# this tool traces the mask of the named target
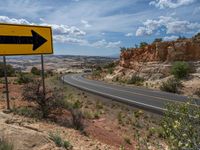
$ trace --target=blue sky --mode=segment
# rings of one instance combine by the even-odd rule
[[[136,44],[138,44],[142,41],[151,42],[156,38],[162,38],[165,40],[171,40],[176,39],[179,35],[187,37],[190,37],[199,32],[200,32],[200,0],[0,0],[1,3],[0,8],[0,22],[45,25],[52,26],[53,31],[54,47],[55,54],[86,55],[107,56],[119,53],[121,47],[132,47]]]

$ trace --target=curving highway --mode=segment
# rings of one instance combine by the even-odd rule
[[[83,74],[69,74],[71,75],[66,75],[62,77],[62,80],[66,83],[83,90],[109,98],[113,99],[114,100],[138,107],[144,109],[152,111],[156,113],[158,113],[162,114],[165,110],[165,107],[164,109],[166,103],[175,102],[185,102],[189,99],[187,97],[176,94],[169,93],[155,90],[148,89],[140,87],[130,87],[118,85],[109,84],[104,82],[92,80],[87,79],[83,77]],[[198,100],[197,101],[199,106],[200,102],[199,100]]]

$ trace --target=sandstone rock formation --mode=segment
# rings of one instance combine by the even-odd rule
[[[155,42],[142,48],[130,48],[121,52],[120,59],[120,63],[119,61],[120,66],[126,68],[135,69],[135,67],[139,65],[136,64],[143,62],[150,62],[157,61],[164,62],[183,61],[196,61],[200,60],[200,34],[197,35],[190,39],[180,39],[175,41],[167,42],[168,41],[160,42]]]

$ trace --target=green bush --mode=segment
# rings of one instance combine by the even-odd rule
[[[112,74],[114,72],[114,68],[108,68],[107,72],[110,74]]]
[[[157,38],[152,42],[154,43],[158,42],[162,42],[164,40],[161,38]]]
[[[132,79],[127,80],[127,84],[131,84],[140,85],[144,82],[144,78],[142,78],[138,76],[135,75],[130,78]]]
[[[145,42],[141,42],[140,44],[140,48],[142,48],[148,45],[149,44]]]
[[[10,77],[14,76],[15,74],[15,69],[10,65],[6,65],[7,71],[7,76]],[[4,77],[4,67],[3,63],[0,63],[0,77]]]
[[[72,125],[74,129],[78,130],[83,131],[84,127],[83,119],[84,117],[83,113],[78,109],[71,109],[70,112],[71,110],[72,120]]]
[[[40,75],[41,71],[37,68],[36,67],[32,67],[31,72],[33,75]]]
[[[12,144],[11,144],[3,138],[0,138],[0,150],[13,150],[14,148]]]
[[[101,76],[101,71],[97,70],[96,70],[92,72],[92,76],[99,77]]]
[[[173,93],[179,93],[179,90],[182,86],[181,82],[177,79],[173,78],[168,79],[166,82],[164,82],[162,83],[160,87],[160,90]]]
[[[47,118],[50,112],[55,109],[57,105],[56,101],[59,99],[64,99],[63,96],[62,92],[60,92],[60,89],[53,88],[55,89],[46,88],[46,92],[45,94],[43,93],[42,82],[39,80],[33,80],[33,82],[28,83],[30,84],[25,84],[23,88],[22,95],[23,99],[30,102],[35,102],[33,103],[37,104],[37,108],[42,112],[43,118]]]
[[[56,146],[65,148],[67,150],[71,150],[72,148],[72,146],[69,141],[64,141],[58,133],[54,134],[55,133],[50,133],[49,135],[51,140],[54,141],[55,145],[56,143]]]
[[[198,150],[200,147],[200,107],[196,105],[192,105],[192,101],[191,101],[187,103],[175,103],[167,104],[166,108],[167,112],[166,110],[162,123],[162,126],[164,134],[164,136],[167,140],[168,144],[172,150]]]
[[[108,69],[109,68],[113,68],[117,65],[113,62],[107,64],[103,67],[106,69],[107,68]]]
[[[31,108],[27,107],[23,107],[17,108],[13,107],[12,111],[15,115],[16,114],[28,117],[35,118],[42,118],[42,116],[41,112],[38,111],[38,110]]]
[[[29,83],[33,81],[31,77],[27,74],[21,73],[19,73],[17,81],[17,83],[21,84],[25,84]]]
[[[181,78],[187,77],[187,76],[189,73],[189,67],[188,63],[184,62],[175,62],[172,67],[171,72],[172,75],[174,75],[174,77],[178,79],[183,79]]]

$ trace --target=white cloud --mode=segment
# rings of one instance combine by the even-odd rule
[[[72,44],[76,44],[85,45],[89,43],[86,41],[87,40],[77,38],[69,37],[67,37],[63,35],[56,35],[53,37],[55,42],[62,43]]]
[[[178,36],[171,35],[173,36],[169,36],[163,37],[164,42],[165,41],[172,41],[178,39]]]
[[[51,26],[53,31],[53,35],[54,42],[61,43],[66,43],[83,45],[87,46],[96,47],[102,47],[111,48],[120,47],[118,46],[122,43],[120,41],[114,42],[109,42],[105,40],[102,40],[94,42],[90,42],[87,40],[82,38],[86,35],[86,32],[85,32],[74,26],[69,26],[61,24],[60,25],[56,24],[53,24],[41,23],[37,25],[45,26]],[[32,25],[36,25],[35,23],[32,23],[24,19],[20,19],[10,18],[6,16],[0,16],[0,22],[16,24],[23,24]],[[44,21],[43,19],[42,21]]]
[[[196,1],[194,0],[154,0],[152,1],[148,4],[153,5],[156,7],[161,9],[168,8],[176,8],[182,6],[191,4],[192,3]]]
[[[85,27],[87,28],[91,27],[91,26],[88,21],[84,20],[81,20],[81,23],[84,24]]]
[[[74,36],[82,36],[86,35],[86,33],[78,28],[74,26],[69,27],[71,26],[69,26],[60,24],[61,25],[55,24],[46,24],[44,23],[39,25],[50,26],[51,26],[53,30],[53,33],[56,35],[62,34]]]
[[[51,15],[48,15],[45,19],[57,24],[57,23],[61,23],[65,22],[77,26],[81,29],[82,29],[88,32],[86,33],[96,34],[96,35],[103,32],[119,32],[126,33],[132,30],[134,31],[134,29],[138,23],[138,20],[142,18],[146,18],[147,14],[154,15],[154,13],[148,13],[152,10],[145,10],[132,13],[128,13],[124,10],[126,7],[130,7],[131,5],[135,6],[139,0],[127,0],[124,2],[113,0],[93,0],[83,1],[83,0],[77,3],[70,3],[66,6],[61,7],[55,11],[51,12]],[[130,18],[134,18],[135,19],[130,19]]]
[[[20,19],[10,18],[6,16],[0,16],[0,22],[6,23],[17,24],[33,24],[24,19]]]
[[[133,33],[128,33],[124,35],[127,37],[132,37],[133,35]]]
[[[67,37],[62,35],[55,35],[54,38],[55,42],[61,43],[74,44],[78,44],[84,46],[88,46],[98,48],[116,48],[120,46],[121,42],[122,41],[113,42],[109,42],[104,39],[98,41],[92,42],[90,42],[84,39],[76,38]]]
[[[143,24],[143,26],[139,27],[138,28],[136,32],[136,36],[150,35],[161,30],[163,30],[167,33],[165,34],[185,33],[192,33],[196,31],[194,30],[198,30],[200,29],[200,25],[199,23],[191,22],[183,20],[180,20],[176,18],[170,17],[161,16],[156,20],[146,20]]]
[[[64,25],[60,24],[62,25],[52,24],[42,23],[38,25],[45,26],[51,26],[53,30],[54,35],[64,34],[65,35],[78,36],[82,36],[86,35],[86,33],[78,28],[73,26],[69,27],[71,26]],[[33,25],[36,23],[32,23],[24,19],[8,18],[10,17],[4,16],[0,16],[0,22],[6,23],[17,24],[22,24]]]
[[[116,41],[118,42],[108,42],[106,47],[109,48],[115,48],[120,47],[121,43],[121,41]]]

